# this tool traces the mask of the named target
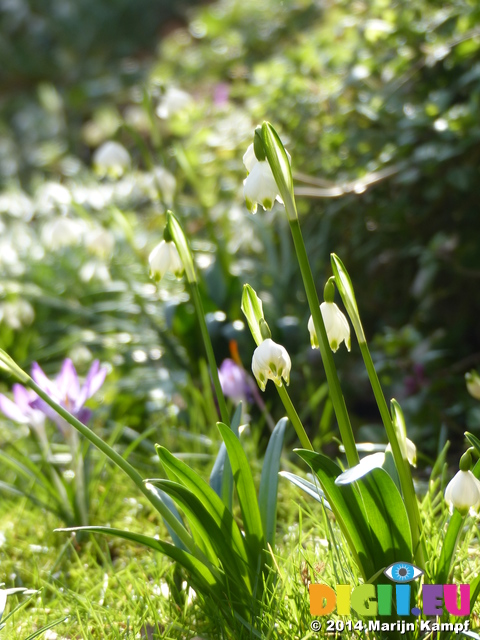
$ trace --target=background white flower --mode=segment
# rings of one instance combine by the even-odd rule
[[[153,279],[157,282],[163,278],[167,272],[173,273],[178,279],[183,273],[184,267],[175,245],[173,242],[167,242],[163,240],[153,249],[149,256],[150,276]]]

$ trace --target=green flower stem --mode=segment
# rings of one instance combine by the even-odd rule
[[[313,447],[307,435],[303,425],[292,402],[285,385],[280,386],[276,385],[278,393],[283,403],[288,416],[295,430],[303,448],[313,451]]]
[[[289,219],[289,222],[300,267],[303,281],[315,329],[319,342],[320,351],[326,374],[330,395],[339,426],[340,434],[345,450],[348,464],[351,468],[360,462],[349,418],[338,377],[322,316],[315,286],[298,219]]]
[[[455,552],[457,547],[466,517],[461,514],[457,509],[454,509],[453,515],[449,520],[437,566],[437,572],[435,576],[435,583],[440,584],[444,584],[448,581],[453,565],[453,560],[455,556]],[[472,471],[473,475],[478,479],[480,478],[480,461],[477,461]]]
[[[411,529],[413,547],[417,564],[421,569],[425,568],[425,557],[426,553],[425,542],[421,535],[422,529],[422,522],[408,461],[402,454],[401,450],[392,420],[368,347],[366,341],[361,341],[359,345],[375,397],[392,451],[400,482]]]
[[[156,495],[147,489],[141,476],[125,459],[106,443],[90,429],[71,414],[65,409],[52,400],[26,373],[23,371],[22,381],[29,387],[74,428],[105,454],[109,458],[128,475],[138,488],[161,515],[171,528],[177,535],[188,550],[195,554],[197,550],[192,539],[186,530],[179,521],[170,511]]]
[[[219,407],[222,421],[225,425],[230,425],[230,421],[225,399],[218,375],[218,370],[212,345],[205,319],[204,309],[199,291],[197,282],[189,282],[192,300],[194,304],[203,339],[209,365],[211,375],[214,386]]]

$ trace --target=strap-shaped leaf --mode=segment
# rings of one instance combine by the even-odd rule
[[[355,485],[349,484],[337,485],[334,480],[341,474],[340,468],[327,457],[303,450],[296,452],[307,461],[317,474],[341,528],[353,552],[352,544],[359,544],[354,538],[359,537],[364,546],[358,553],[358,558],[365,572],[365,576],[367,580],[384,568],[397,561],[412,562],[412,542],[406,509],[401,496],[394,482],[382,468],[374,468],[368,473],[358,478]]]
[[[372,550],[375,560],[375,569],[379,570],[397,561],[412,562],[412,541],[407,512],[402,498],[395,484],[386,471],[381,468],[374,468],[358,482],[359,489],[362,496],[372,536],[373,546]]]
[[[334,513],[338,524],[344,536],[365,580],[369,579],[375,572],[375,566],[371,548],[371,535],[364,507],[352,485],[336,486],[335,481],[341,472],[340,467],[324,455],[303,449],[304,450],[295,450],[300,457],[307,462],[317,476]]]
[[[335,482],[338,486],[343,485],[350,484],[359,480],[372,471],[372,469],[382,467],[385,460],[385,454],[380,452],[363,457],[359,464],[346,470],[338,476]]]
[[[280,461],[283,445],[285,432],[288,421],[287,418],[282,418],[275,427],[270,438],[265,457],[262,470],[258,501],[266,543],[274,547],[277,509],[278,481],[278,475],[280,467]]]
[[[151,491],[156,493],[157,496],[181,524],[183,527],[184,524],[180,514],[177,509],[173,501],[170,496],[153,485],[149,487]],[[182,542],[170,525],[164,519],[164,523],[176,547],[187,550],[186,546]]]
[[[162,464],[170,478],[177,481],[191,491],[201,502],[214,520],[217,526],[222,529],[224,535],[228,536],[229,541],[234,552],[241,558],[242,562],[248,565],[249,561],[244,539],[238,526],[231,513],[226,507],[222,500],[206,482],[187,465],[176,457],[163,447],[157,445],[157,451]],[[151,480],[152,485],[158,482]]]
[[[222,442],[209,479],[209,483],[212,488],[222,499],[227,508],[231,511],[233,500],[233,477],[230,463],[228,459],[225,443]],[[231,429],[237,436],[240,424],[242,412],[242,403],[240,402],[237,407],[231,422]]]
[[[249,549],[253,556],[258,558],[265,547],[263,528],[254,481],[248,460],[238,437],[233,433],[229,427],[222,423],[217,423],[221,435],[225,443],[231,465],[246,534],[246,541]]]
[[[249,573],[250,566],[244,554],[239,555],[233,545],[231,536],[233,529],[231,521],[227,518],[218,526],[215,516],[192,491],[179,483],[168,480],[155,480],[156,484],[164,491],[169,494],[182,509],[191,527],[196,529],[203,535],[205,544],[214,550],[225,572],[231,579],[230,588],[234,587],[238,597],[247,592],[251,597],[252,591],[252,585]],[[212,491],[213,495],[218,499],[217,495]]]
[[[327,509],[332,510],[331,506],[326,499],[324,491],[319,487],[315,486],[314,484],[303,478],[290,472],[282,471],[278,474],[288,480],[294,485],[301,489],[308,495],[320,503],[324,505]]]

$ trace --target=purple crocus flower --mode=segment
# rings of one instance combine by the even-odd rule
[[[67,358],[64,361],[60,372],[54,381],[50,380],[36,362],[32,364],[31,375],[36,384],[52,398],[55,402],[63,407],[83,423],[87,423],[91,416],[91,411],[84,407],[85,402],[97,392],[104,382],[107,372],[107,367],[101,367],[98,360],[94,361],[86,377],[84,384],[80,385],[78,375],[71,359]],[[68,428],[67,423],[43,400],[32,391],[26,389],[21,385],[17,384],[13,386],[14,403],[4,396],[0,395],[0,410],[8,417],[17,422],[32,424],[32,421],[38,419],[39,415],[44,415],[52,419],[64,433]]]
[[[245,402],[251,399],[251,388],[249,384],[248,376],[244,369],[237,365],[233,359],[225,359],[220,366],[218,371],[220,383],[225,396],[231,398],[236,405],[240,401]]]
[[[31,406],[37,397],[36,393],[28,389],[17,383],[12,386],[13,397],[13,401],[4,395],[0,393],[0,410],[10,419],[14,422],[21,424],[27,424],[36,430],[42,428],[44,424],[45,416],[43,412]]]

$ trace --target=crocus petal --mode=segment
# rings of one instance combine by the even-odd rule
[[[26,415],[31,411],[31,403],[37,396],[34,392],[27,389],[21,384],[15,383],[12,387],[14,401],[18,408]]]
[[[92,397],[101,387],[103,384],[108,371],[107,367],[99,367],[99,360],[95,360],[92,365],[88,373],[81,391],[80,396],[86,396],[81,405],[88,399]]]
[[[31,369],[31,375],[33,379],[39,386],[44,391],[51,397],[57,401],[60,401],[59,393],[55,384],[51,381],[49,379],[38,364],[39,363],[33,362]]]
[[[54,409],[49,406],[42,398],[36,398],[31,404],[32,408],[41,412],[46,416],[58,424],[59,420],[64,420],[56,413]]]
[[[87,425],[90,419],[92,414],[91,410],[86,408],[82,408],[78,413],[76,416],[79,421],[84,424]]]
[[[0,394],[0,409],[4,414],[6,416],[13,421],[22,424],[26,424],[29,422],[28,418],[20,409],[17,405],[8,398],[2,394]]]
[[[64,361],[60,372],[56,379],[56,385],[59,393],[63,400],[68,398],[71,402],[75,402],[78,396],[80,391],[78,375],[71,359],[67,357]]]

